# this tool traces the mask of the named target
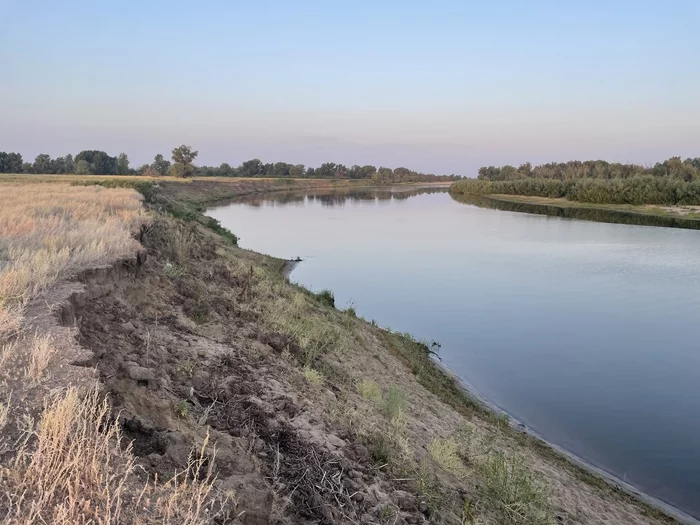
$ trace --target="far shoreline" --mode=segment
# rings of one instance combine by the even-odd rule
[[[564,198],[554,198],[501,194],[476,195],[457,193],[450,191],[450,195],[459,202],[486,208],[515,212],[605,223],[670,228],[700,230],[700,214],[695,207],[667,207],[648,205],[602,204],[571,201]]]

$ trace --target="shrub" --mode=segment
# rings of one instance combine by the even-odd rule
[[[502,523],[507,523],[519,525],[543,525],[552,523],[552,517],[548,502],[546,493],[533,472],[520,456],[509,458],[501,452],[495,452],[488,455],[486,460],[479,464],[478,470],[482,481],[482,490],[483,498],[489,503],[488,507],[495,510],[499,515]]]
[[[335,300],[333,292],[327,289],[326,289],[314,294],[317,300],[321,303],[332,308],[335,308]]]
[[[384,398],[384,401],[382,407],[382,412],[388,419],[392,420],[400,416],[404,409],[406,402],[406,397],[404,392],[400,389],[396,387],[391,387],[387,392]]]
[[[365,399],[374,402],[379,402],[381,399],[381,391],[379,387],[376,382],[369,380],[364,380],[364,379],[358,383],[357,386],[358,393]]]

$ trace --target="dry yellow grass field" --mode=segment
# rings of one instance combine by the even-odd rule
[[[97,186],[72,186],[65,184],[3,184],[0,191],[0,342],[21,330],[23,313],[27,304],[68,273],[93,265],[106,263],[131,254],[139,247],[132,231],[146,220],[140,197],[135,191],[127,189],[107,189]]]
[[[0,185],[0,458],[0,492],[4,495],[0,504],[0,523],[53,523],[57,524],[104,523],[201,523],[217,514],[208,492],[212,491],[212,478],[204,464],[204,446],[193,454],[185,470],[165,483],[143,482],[136,477],[134,459],[129,447],[120,443],[120,428],[110,417],[109,403],[94,389],[88,392],[50,381],[52,367],[65,367],[49,333],[28,332],[25,314],[32,301],[40,301],[53,286],[82,270],[132,257],[140,247],[134,236],[139,227],[150,220],[143,207],[141,196],[134,190],[60,184],[25,184],[10,182],[5,178]]]

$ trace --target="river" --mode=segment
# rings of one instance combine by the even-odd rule
[[[451,370],[489,401],[551,442],[641,490],[696,517],[700,517],[700,297],[700,231],[592,222],[482,208],[453,200],[445,190],[396,188],[337,192],[305,192],[252,197],[207,211],[238,236],[242,247],[284,258],[302,257],[290,278],[313,290],[332,289],[339,309],[352,305],[360,316],[393,330],[406,331],[421,339],[440,341],[442,357]]]

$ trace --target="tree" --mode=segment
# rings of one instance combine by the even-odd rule
[[[198,151],[193,151],[191,147],[186,145],[182,145],[172,150],[172,156],[173,162],[181,165],[183,169],[183,177],[191,176],[194,172],[194,168],[193,163],[198,155]]]
[[[364,178],[369,178],[377,171],[375,166],[371,165],[366,165],[361,168],[361,171]]]
[[[58,157],[52,161],[51,166],[51,172],[57,174],[65,174],[69,172],[66,169],[66,164],[65,157]]]
[[[303,178],[305,174],[305,166],[302,164],[296,164],[298,165],[294,165],[290,166],[289,173],[290,177],[295,178]]]
[[[161,174],[154,169],[151,165],[145,164],[139,168],[138,173],[143,176],[148,177],[157,177],[161,175]]]
[[[95,150],[83,150],[75,158],[75,162],[77,163],[84,159],[89,165],[90,173],[98,175],[114,175],[117,171],[117,158],[109,156],[108,154],[103,151]]]
[[[154,158],[152,165],[151,163],[151,168],[160,175],[165,176],[167,173],[170,166],[170,161],[164,159],[163,154],[157,154]]]
[[[278,162],[273,165],[273,176],[278,178],[285,177],[289,177],[291,165],[283,162]]]
[[[32,172],[38,174],[47,174],[52,172],[52,164],[51,157],[47,154],[38,154],[32,166]]]
[[[23,170],[23,160],[21,154],[17,153],[12,153],[0,152],[0,173],[21,173]]]
[[[240,176],[245,177],[256,177],[264,174],[264,166],[261,160],[256,158],[248,161],[243,162],[239,168],[239,172]]]
[[[219,166],[218,170],[220,176],[227,176],[229,177],[234,175],[234,171],[232,167],[227,163],[223,163]]]
[[[90,165],[86,160],[82,159],[81,159],[77,161],[75,170],[76,174],[82,175],[91,174],[91,169]]]
[[[518,169],[517,171],[525,177],[531,177],[532,173],[532,166],[530,162],[526,162],[522,164],[521,164]]]
[[[173,163],[168,167],[167,175],[171,177],[183,178],[187,176],[185,168],[182,163]]]
[[[65,167],[65,173],[70,174],[70,173],[74,173],[75,169],[75,163],[72,154],[67,154],[65,157],[64,163]]]
[[[121,175],[126,175],[130,173],[129,166],[129,161],[128,157],[126,153],[120,153],[117,158],[116,163],[116,174]]]

